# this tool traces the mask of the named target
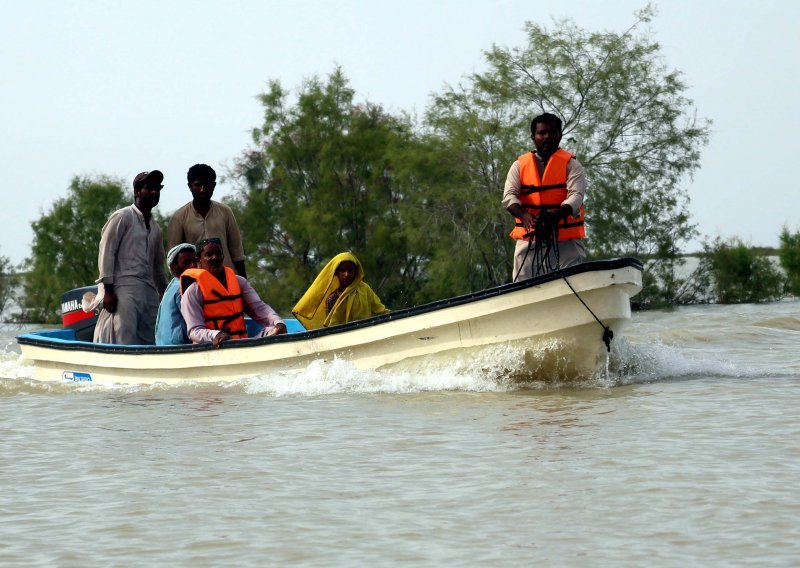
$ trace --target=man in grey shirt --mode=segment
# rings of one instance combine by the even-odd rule
[[[154,344],[154,326],[160,298],[168,284],[164,268],[164,253],[160,228],[152,218],[151,211],[158,204],[164,176],[159,170],[139,173],[134,180],[134,201],[132,205],[116,211],[111,215],[102,230],[98,256],[99,276],[97,282],[103,289],[103,309],[99,315],[94,334],[94,341],[98,343],[125,344]]]
[[[168,247],[171,248],[183,242],[194,243],[204,238],[217,237],[221,239],[225,265],[235,270],[238,275],[246,278],[245,258],[240,231],[232,210],[227,205],[211,199],[216,185],[216,172],[207,164],[195,164],[187,171],[187,181],[194,200],[179,208],[173,215],[167,229],[167,237]]]

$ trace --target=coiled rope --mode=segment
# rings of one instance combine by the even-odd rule
[[[555,272],[563,279],[573,293],[603,329],[602,339],[609,353],[611,349],[611,343],[614,335],[612,330],[602,322],[580,296],[561,271],[558,241],[558,221],[542,210],[534,218],[534,228],[524,237],[529,238],[527,250],[513,281],[516,282],[531,252],[533,252],[530,262],[532,275],[543,274]],[[551,251],[555,261],[555,267],[551,262]]]

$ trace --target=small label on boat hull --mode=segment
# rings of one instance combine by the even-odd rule
[[[85,372],[75,371],[63,371],[62,376],[63,380],[74,382],[92,382],[91,374]]]

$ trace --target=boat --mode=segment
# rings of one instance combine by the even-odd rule
[[[16,336],[21,349],[21,362],[33,366],[35,380],[135,384],[230,381],[276,372],[301,371],[314,361],[346,360],[359,369],[384,369],[402,363],[504,342],[521,346],[525,353],[535,352],[541,345],[560,346],[565,373],[577,377],[590,377],[603,366],[613,341],[620,336],[631,315],[630,298],[642,289],[642,264],[632,257],[583,263],[526,281],[511,283],[464,295],[391,312],[360,321],[314,330],[304,330],[297,320],[287,320],[288,334],[223,342],[218,350],[208,343],[176,346],[134,346],[98,344],[76,338],[76,328],[37,331]]]

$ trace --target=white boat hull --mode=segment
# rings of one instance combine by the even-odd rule
[[[98,345],[80,342],[42,340],[34,333],[18,337],[23,361],[35,366],[35,378],[42,381],[83,380],[101,383],[178,383],[187,381],[210,382],[225,381],[275,372],[304,369],[313,361],[347,360],[360,369],[377,369],[436,354],[506,342],[522,342],[526,349],[546,344],[563,346],[566,374],[586,377],[594,373],[605,359],[606,347],[602,340],[603,328],[595,316],[618,337],[630,316],[630,298],[641,290],[641,266],[633,259],[586,264],[596,268],[575,272],[565,271],[565,278],[588,307],[584,306],[563,278],[503,286],[468,296],[401,311],[336,328],[268,338],[225,343],[223,349],[214,349],[207,345],[166,348]]]

